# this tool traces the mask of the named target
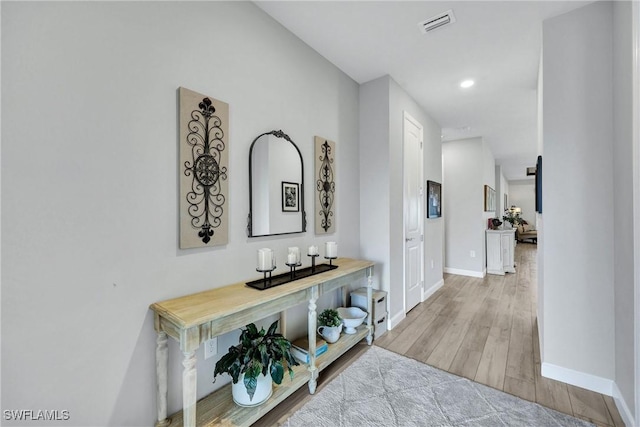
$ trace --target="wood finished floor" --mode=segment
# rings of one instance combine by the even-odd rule
[[[573,416],[590,421],[599,426],[622,427],[624,424],[611,397],[541,377],[536,316],[536,245],[524,243],[516,246],[516,273],[505,276],[488,275],[483,279],[445,274],[445,284],[435,294],[412,310],[400,324],[377,340],[373,344],[439,368]],[[311,398],[306,387],[302,387],[253,425],[266,426],[280,425]],[[318,391],[368,349],[364,341],[353,348],[319,375]]]
[[[540,376],[540,357],[536,314],[537,292],[536,245],[524,243],[516,246],[516,273],[504,276],[488,275],[483,279],[445,274],[445,285],[426,301],[413,309],[401,323],[374,343],[379,346],[444,370],[588,421],[600,426],[625,426],[612,398]]]

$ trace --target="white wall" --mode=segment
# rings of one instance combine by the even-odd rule
[[[44,3],[2,3],[2,247],[2,409],[68,409],[72,418],[66,425],[112,425],[149,426],[155,422],[155,336],[149,303],[256,277],[255,254],[258,247],[272,246],[282,260],[287,246],[338,241],[340,256],[359,256],[359,226],[358,85],[253,5],[247,2],[98,3],[94,2]],[[337,210],[338,232],[326,238],[316,238],[311,230],[295,236],[248,239],[245,234],[248,209],[248,152],[255,135],[274,129],[284,129],[300,147],[305,161],[305,181],[313,182],[313,135],[321,135],[337,142]],[[178,250],[177,88],[183,86],[230,103],[229,150],[229,243],[224,247]],[[170,412],[181,407],[181,358],[174,342],[170,346]],[[198,396],[225,382],[211,383],[215,357],[204,362],[199,351]],[[234,333],[219,339],[220,353],[235,343]],[[313,212],[313,197],[309,188],[305,199],[307,212]],[[292,317],[304,324],[306,316],[304,307]]]
[[[482,147],[483,171],[482,184],[489,185],[494,191],[496,188],[495,159],[487,142],[483,140]],[[495,195],[495,210],[483,212],[483,219],[478,237],[482,242],[482,268],[483,274],[485,274],[486,268],[486,232],[488,219],[497,217],[502,218],[498,210],[499,204],[498,200],[499,194],[496,190]]]
[[[361,244],[363,257],[380,263],[376,267],[384,273],[380,277],[380,288],[389,291],[389,308],[390,327],[394,326],[404,317],[403,258],[404,251],[403,228],[403,111],[407,112],[422,124],[424,131],[424,178],[441,182],[441,151],[440,128],[396,82],[387,75],[362,85],[360,89],[360,156]],[[425,272],[425,289],[442,281],[442,221],[425,222],[425,259],[429,257],[425,264],[430,270]],[[434,259],[434,269],[430,267],[430,259]]]
[[[496,215],[501,221],[504,211],[508,206],[505,206],[505,194],[508,200],[509,192],[509,186],[508,182],[505,178],[502,170],[502,166],[496,165],[495,169],[496,197]]]
[[[518,180],[509,182],[509,205],[521,208],[522,212],[521,217],[526,220],[530,224],[536,226],[535,197],[535,181],[531,180]]]
[[[425,240],[425,257],[424,261],[425,271],[425,275],[424,292],[433,292],[443,284],[444,258],[444,213],[441,206],[441,218],[426,218],[425,212],[425,222],[424,226]],[[442,183],[443,178],[442,167],[442,155],[441,128],[439,124],[425,114],[420,119],[423,126],[424,147],[423,151],[424,159],[424,175],[425,195],[427,194],[426,181],[430,180]]]
[[[495,161],[486,143],[479,137],[453,141],[449,141],[443,144],[443,209],[445,220],[445,272],[482,277],[486,268],[485,259],[485,231],[487,227],[487,219],[495,217],[495,211],[484,213],[484,184],[495,189]],[[473,250],[475,257],[470,256]]]
[[[614,222],[611,217],[614,200],[612,89],[612,5],[608,2],[598,2],[543,22],[544,112],[543,203],[544,229],[544,313],[543,374],[588,388],[611,393],[611,381],[615,376],[614,261]],[[570,222],[566,218],[569,205],[572,213]]]
[[[390,167],[388,155],[389,149],[389,78],[386,76],[366,83],[360,86],[359,100],[360,106],[360,161],[360,223],[359,227],[361,253],[363,258],[376,262],[374,284],[375,288],[390,292],[390,268],[389,264],[390,254],[389,238],[390,234],[390,210],[389,175]],[[389,294],[390,302],[393,296]]]
[[[633,205],[633,152],[632,148],[633,118],[632,96],[633,90],[633,61],[632,10],[630,2],[613,2],[613,72],[614,78],[613,107],[614,129],[613,156],[614,203],[613,210],[614,238],[615,322],[615,382],[631,415],[636,411],[635,405],[634,376],[628,374],[635,370],[635,363],[634,350],[634,236]]]

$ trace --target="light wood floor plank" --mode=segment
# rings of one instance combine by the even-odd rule
[[[469,321],[462,319],[458,319],[451,322],[443,337],[428,358],[426,363],[432,366],[445,370],[449,369],[470,325]]]
[[[492,327],[489,333],[474,380],[478,382],[500,390],[504,390],[504,380],[506,369],[507,359],[509,344],[509,339],[501,336],[500,332],[494,332],[495,327]]]
[[[514,315],[509,343],[509,350],[507,360],[506,375],[516,379],[527,381],[534,382],[533,338],[532,337],[532,329],[530,321],[530,316],[523,317],[518,315]]]
[[[571,404],[566,384],[551,379],[545,378],[540,375],[540,366],[536,365],[535,377],[536,397],[536,402],[542,405],[570,415],[574,415]]]
[[[612,419],[615,427],[624,427],[624,422],[616,406],[614,399],[610,396],[603,395],[607,408]]]
[[[571,385],[567,385],[572,408],[574,414],[579,415],[587,419],[610,426],[614,426],[614,421],[610,415],[603,397],[601,394]]]
[[[535,382],[531,381],[513,378],[507,375],[504,380],[504,391],[529,401],[535,401]]]
[[[487,326],[477,323],[471,322],[469,327],[461,343],[461,348],[467,348],[478,351],[481,353],[484,349],[486,342],[488,336],[491,328]]]
[[[433,323],[425,330],[405,353],[400,353],[425,363],[446,332],[446,326],[450,323],[450,319],[444,316],[437,316]],[[397,351],[392,347],[387,348],[392,351]]]
[[[476,350],[466,347],[461,347],[458,351],[448,371],[455,374],[470,379],[474,381],[482,355],[482,351]]]

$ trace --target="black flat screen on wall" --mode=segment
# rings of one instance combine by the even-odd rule
[[[538,156],[537,161],[535,180],[535,194],[536,196],[535,201],[536,209],[535,207],[537,213],[542,213],[542,156]]]

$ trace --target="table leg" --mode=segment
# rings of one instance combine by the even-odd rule
[[[156,364],[157,386],[156,394],[157,402],[157,420],[156,427],[163,427],[168,425],[170,421],[167,417],[167,407],[168,385],[167,381],[168,373],[168,357],[167,334],[162,331],[157,332],[156,345]]]
[[[287,335],[287,331],[286,310],[285,310],[281,312],[280,313],[280,332],[286,339]]]
[[[367,304],[369,315],[367,318],[367,322],[368,334],[366,338],[368,345],[372,345],[373,339],[373,328],[372,324],[373,320],[373,290],[372,286],[373,282],[373,268],[369,267],[368,273],[367,286]]]
[[[183,364],[184,369],[182,379],[183,377],[183,425],[186,427],[196,427],[196,394],[197,378],[195,350],[190,352],[183,352],[184,357]]]
[[[309,364],[308,368],[310,375],[310,379],[308,385],[310,394],[314,394],[316,390],[318,373],[317,368],[315,364],[316,360],[316,336],[317,322],[316,303],[318,296],[318,289],[315,285],[311,290],[311,297],[308,304],[308,330],[309,352]]]

